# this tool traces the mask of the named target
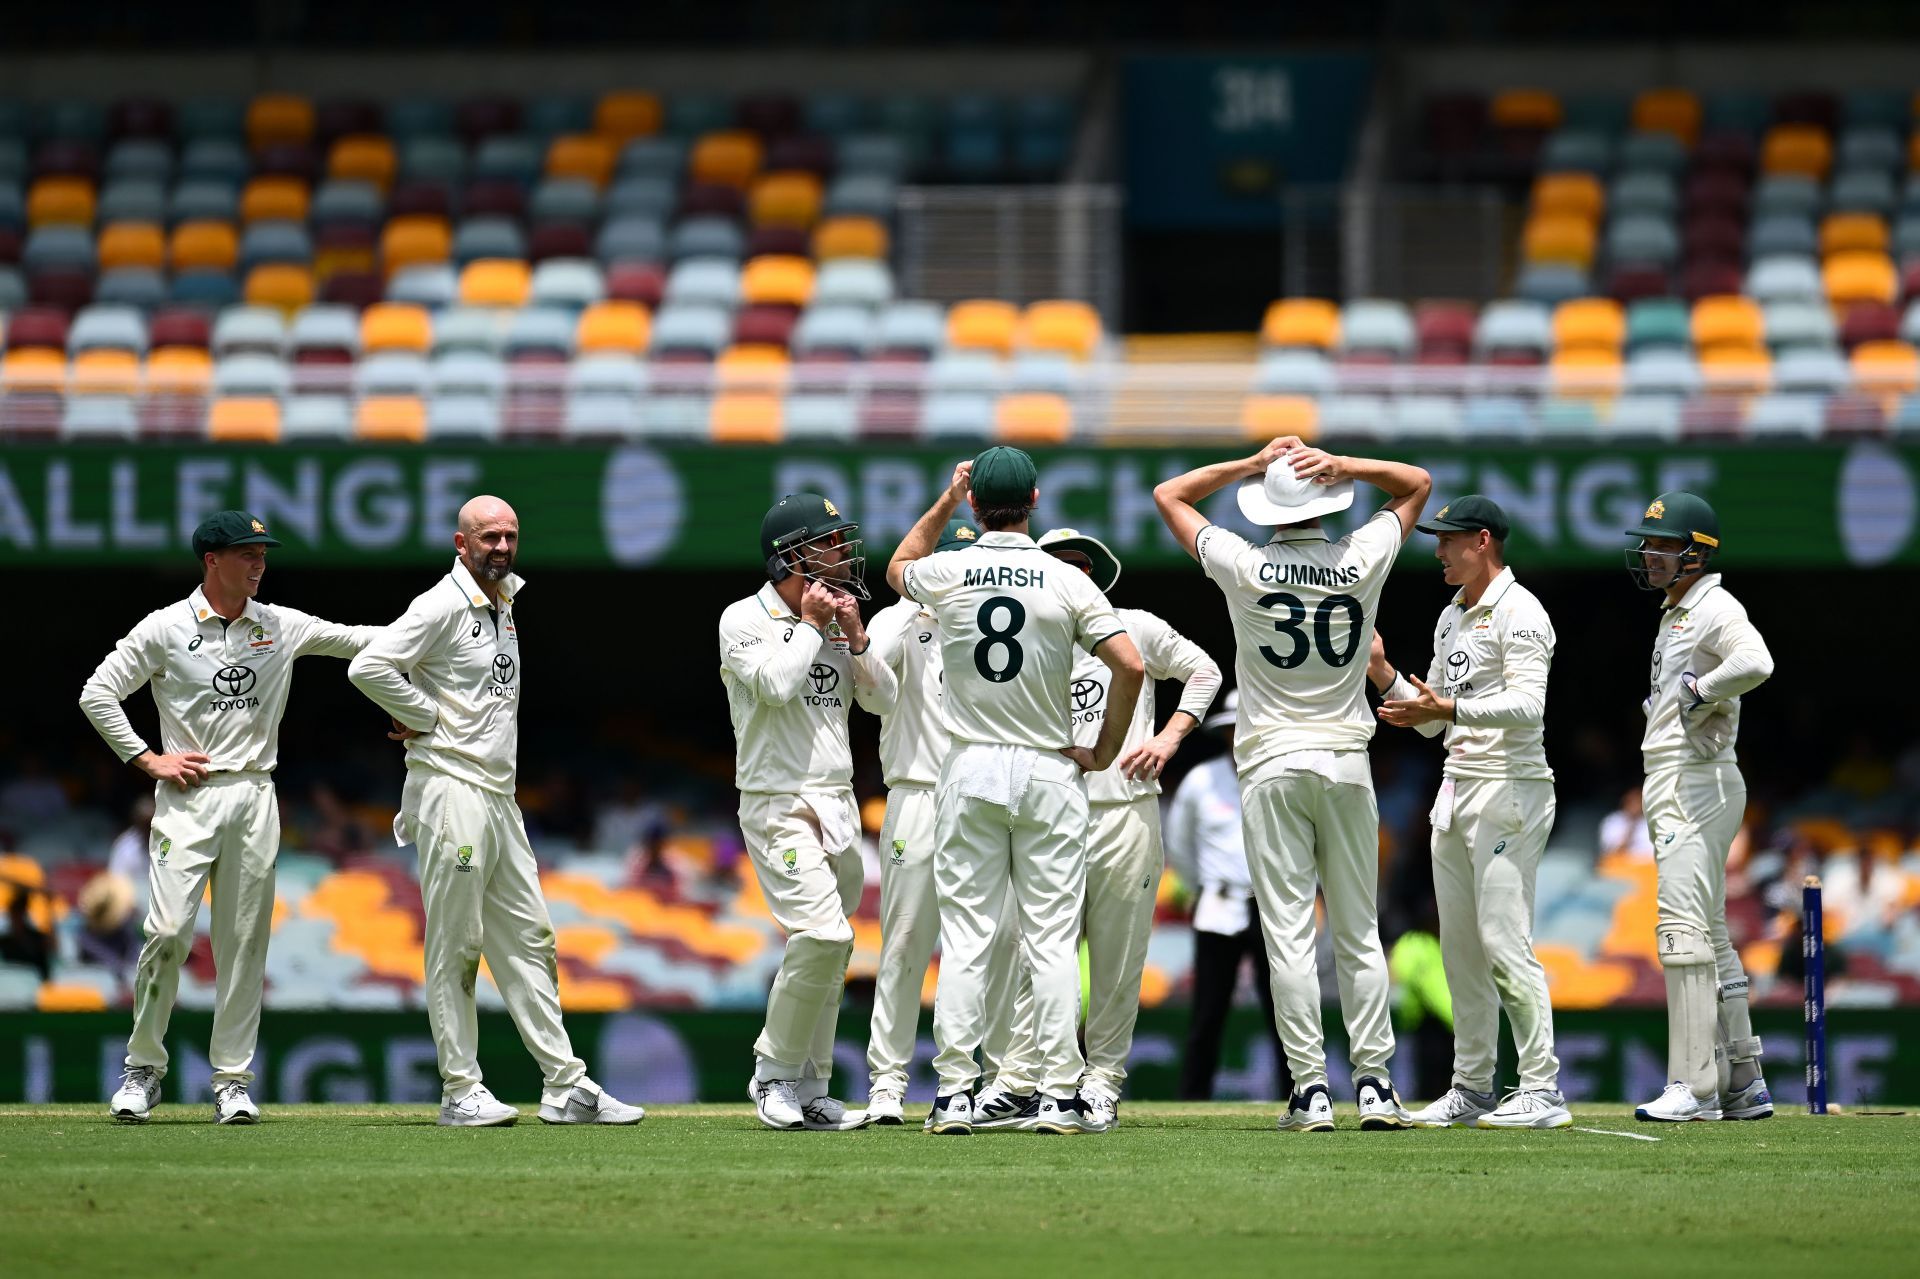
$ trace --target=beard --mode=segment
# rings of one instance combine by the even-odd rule
[[[468,560],[469,571],[479,580],[494,582],[502,580],[512,571],[515,559],[514,554],[510,553],[500,556],[494,556],[480,551]]]

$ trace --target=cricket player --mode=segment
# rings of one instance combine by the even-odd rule
[[[335,625],[294,609],[257,601],[269,549],[281,545],[257,518],[231,509],[211,516],[194,531],[191,543],[203,582],[186,599],[149,614],[126,635],[86,682],[79,701],[85,715],[116,754],[155,781],[154,816],[148,836],[149,905],[135,981],[134,1026],[111,1112],[121,1122],[147,1122],[169,1064],[164,1039],[177,991],[180,968],[190,953],[200,901],[211,885],[211,937],[216,973],[216,998],[210,1049],[217,1123],[252,1124],[261,1113],[248,1095],[261,1007],[280,833],[279,810],[272,775],[294,659],[309,654],[351,659],[372,640],[376,628]],[[162,748],[157,752],[132,728],[121,703],[144,684],[150,686],[159,714]]]
[[[1417,529],[1435,535],[1445,582],[1460,589],[1435,622],[1427,680],[1395,673],[1376,634],[1368,677],[1386,700],[1377,713],[1383,722],[1445,739],[1443,779],[1430,815],[1431,853],[1443,964],[1454,1013],[1454,1069],[1450,1090],[1412,1118],[1421,1127],[1556,1128],[1572,1124],[1559,1083],[1546,974],[1531,945],[1535,878],[1556,815],[1553,779],[1543,745],[1544,708],[1556,633],[1539,599],[1517,581],[1503,559],[1510,522],[1502,507],[1482,495],[1456,498]],[[1519,1053],[1519,1087],[1497,1103],[1494,1093],[1500,1014],[1503,1006]]]
[[[479,496],[462,506],[453,542],[458,555],[451,571],[426,590],[351,663],[349,679],[394,720],[390,738],[406,742],[406,779],[393,833],[400,844],[416,844],[425,917],[424,942],[428,1013],[444,1087],[438,1123],[448,1126],[506,1126],[519,1114],[484,1086],[477,1058],[476,982],[483,955],[521,1038],[542,1069],[544,1084],[538,1116],[545,1123],[635,1124],[645,1116],[641,1107],[618,1102],[589,1078],[561,1022],[555,937],[539,884],[537,864],[515,799],[522,667],[515,608],[525,583],[514,571],[520,528],[513,509],[497,497]]]
[[[1769,1118],[1774,1108],[1758,1062],[1763,1046],[1751,1027],[1747,976],[1728,936],[1725,894],[1725,859],[1744,818],[1747,792],[1734,755],[1742,697],[1765,681],[1773,672],[1772,655],[1743,608],[1708,567],[1720,548],[1719,520],[1710,505],[1696,494],[1676,491],[1662,494],[1646,508],[1641,524],[1626,533],[1639,543],[1626,551],[1627,567],[1637,586],[1664,594],[1664,607],[1653,650],[1642,750],[1645,770],[1644,805],[1657,868],[1657,953],[1666,978],[1669,1024],[1668,1085],[1660,1097],[1636,1109],[1636,1118],[1653,1121]]]
[[[1322,1131],[1334,1128],[1319,1010],[1315,953],[1315,882],[1324,894],[1363,1130],[1404,1129],[1410,1122],[1388,1076],[1394,1044],[1389,1017],[1389,976],[1377,929],[1378,819],[1367,750],[1376,723],[1365,701],[1366,656],[1384,578],[1423,508],[1432,481],[1423,469],[1401,463],[1332,455],[1285,436],[1248,458],[1207,466],[1158,485],[1155,500],[1171,531],[1226,595],[1237,641],[1236,681],[1241,701],[1234,753],[1242,790],[1246,849],[1269,956],[1277,1018],[1295,1089],[1277,1126],[1286,1131]],[[1259,547],[1207,521],[1197,503],[1236,481],[1239,509],[1254,524],[1277,527],[1272,539]],[[1353,504],[1356,479],[1382,488],[1391,500],[1353,533],[1330,542],[1319,521]]]
[[[924,606],[903,598],[877,614],[868,630],[876,654],[894,673],[899,687],[893,709],[882,717],[879,751],[888,797],[879,839],[882,861],[881,946],[869,1040],[870,1093],[866,1111],[873,1124],[901,1124],[909,1068],[917,1036],[922,985],[938,939],[938,912],[933,876],[934,790],[951,740],[942,704],[943,678],[937,617]],[[934,552],[958,550],[978,540],[978,529],[957,518],[942,533]]]
[[[1079,1090],[1099,1127],[1115,1126],[1132,1042],[1157,890],[1164,862],[1159,805],[1160,774],[1210,706],[1221,682],[1221,670],[1211,657],[1158,616],[1146,610],[1122,608],[1115,614],[1140,652],[1149,680],[1179,680],[1183,685],[1180,703],[1157,733],[1153,682],[1147,682],[1137,700],[1115,767],[1088,775],[1089,821],[1086,862],[1086,897],[1082,929],[1088,952],[1088,1000],[1084,1024],[1085,1068]],[[1111,672],[1097,657],[1081,653],[1074,664],[1070,692],[1076,745],[1093,747],[1105,725]],[[1037,539],[1039,548],[1086,574],[1104,594],[1110,594],[1122,571],[1121,561],[1101,540],[1072,529],[1055,529]],[[976,1099],[977,1126],[991,1126],[996,1107],[1037,1108],[1038,1098],[1021,1098],[998,1079]]]
[[[988,955],[1011,883],[1023,952],[1031,977],[1040,1098],[1027,1129],[1068,1134],[1102,1130],[1078,1092],[1085,1063],[1076,1038],[1079,986],[1077,947],[1086,882],[1087,792],[1082,773],[1106,768],[1117,759],[1145,676],[1141,656],[1106,600],[1085,574],[1067,568],[1036,546],[1026,530],[1038,496],[1036,468],[1027,453],[996,446],[956,468],[951,483],[899,546],[888,568],[888,582],[901,594],[932,609],[939,619],[952,741],[935,794],[935,873],[941,921],[942,966],[934,1016],[939,1091],[926,1128],[936,1134],[972,1132],[975,1061],[986,1017]],[[1093,653],[1112,671],[1107,718],[1094,747],[1076,746],[1067,703],[1077,649]],[[967,498],[983,534],[972,547],[932,556],[939,532]]]
[[[737,745],[735,777],[742,833],[764,898],[788,941],[770,996],[749,1090],[761,1122],[774,1129],[839,1131],[865,1126],[866,1112],[851,1112],[829,1096],[836,1023],[855,937],[849,920],[864,887],[847,722],[853,700],[875,715],[891,711],[897,695],[897,677],[873,647],[860,615],[859,600],[867,597],[857,524],[822,494],[800,493],[783,496],[764,516],[759,539],[768,579],[755,594],[730,605],[719,620],[719,665]]]

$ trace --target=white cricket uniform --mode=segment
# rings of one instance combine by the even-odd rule
[[[1088,948],[1088,998],[1084,1031],[1086,1065],[1080,1089],[1118,1101],[1126,1077],[1159,879],[1163,866],[1158,779],[1128,779],[1116,766],[1088,775],[1089,816],[1086,892],[1082,929]],[[1150,611],[1122,608],[1115,614],[1140,652],[1149,680],[1142,688],[1121,752],[1122,758],[1157,732],[1154,681],[1171,678],[1185,685],[1177,711],[1201,719],[1222,683],[1220,668],[1202,649]],[[1084,653],[1075,664],[1070,692],[1076,745],[1094,747],[1104,724],[1112,671],[1096,657]],[[1016,1060],[1027,1055],[1016,1046]]]
[[[758,1079],[831,1079],[836,1022],[854,937],[848,916],[857,906],[863,883],[847,723],[852,700],[878,715],[894,708],[896,677],[871,644],[856,656],[835,622],[824,632],[799,618],[770,583],[724,610],[718,629],[720,668],[737,745],[735,777],[743,836],[764,898],[788,941],[769,996],[766,1022],[754,1046]]]
[[[333,624],[284,606],[248,601],[239,617],[225,625],[198,587],[185,600],[149,614],[126,635],[86,682],[79,703],[96,730],[124,762],[151,748],[130,725],[121,702],[144,684],[151,686],[161,725],[161,753],[204,752],[210,776],[200,786],[183,790],[168,782],[155,785],[155,815],[149,836],[148,909],[135,981],[135,1012],[126,1065],[154,1067],[163,1077],[169,1060],[164,1038],[177,992],[179,971],[191,950],[197,911],[211,879],[212,942],[216,971],[216,998],[210,1051],[215,1083],[252,1081],[280,833],[277,799],[271,778],[294,659],[311,654],[351,659],[372,639],[377,628]]]
[[[989,954],[1009,887],[1014,894],[1021,948],[1032,978],[1039,1066],[1037,1086],[1053,1097],[1072,1097],[1085,1067],[1076,1037],[1078,998],[1077,938],[1086,880],[1087,788],[1077,765],[1059,752],[1074,742],[1067,700],[1077,649],[1089,652],[1124,629],[1103,595],[1084,574],[1041,551],[1025,533],[987,532],[972,546],[916,560],[904,568],[904,593],[939,617],[948,720],[953,740],[936,792],[935,872],[941,920],[942,967],[935,1009],[936,1066],[942,1095],[968,1091],[981,1072],[973,1057],[985,1033]]]
[[[1745,815],[1746,790],[1735,755],[1741,697],[1772,675],[1774,659],[1743,607],[1724,587],[1719,573],[1702,574],[1676,604],[1664,608],[1653,651],[1642,750],[1645,770],[1644,807],[1657,867],[1658,953],[1668,971],[1714,965],[1718,982],[1716,1056],[1741,1062],[1761,1053],[1747,1013],[1748,977],[1729,936],[1726,919],[1725,862]],[[1697,1095],[1706,1095],[1699,1037],[1683,1052],[1683,1035],[1670,1035],[1670,1078],[1693,1081]],[[1689,713],[1682,676],[1694,673],[1700,696],[1710,705]],[[1705,1017],[1701,1009],[1676,1010],[1673,980],[1669,980],[1670,1024],[1676,1016]]]
[[[1543,743],[1544,708],[1556,632],[1538,599],[1504,567],[1471,607],[1458,594],[1442,611],[1435,627],[1427,684],[1438,696],[1455,698],[1454,720],[1416,725],[1423,736],[1443,735],[1447,754],[1439,793],[1431,813],[1431,851],[1445,972],[1453,1003],[1455,1044],[1453,1085],[1485,1094],[1494,1090],[1501,1006],[1514,1030],[1521,1088],[1554,1090],[1558,1079],[1548,986],[1531,939],[1537,869],[1553,825],[1556,797]],[[1383,696],[1397,701],[1418,696],[1410,680],[1399,674]]]
[[[1319,528],[1282,529],[1259,547],[1218,526],[1203,527],[1195,542],[1200,564],[1226,595],[1237,644],[1236,671],[1240,700],[1234,752],[1242,789],[1245,844],[1269,960],[1277,1023],[1297,1091],[1327,1083],[1315,947],[1315,889],[1323,891],[1354,1075],[1386,1079],[1395,1044],[1389,1018],[1389,976],[1377,929],[1378,815],[1366,749],[1376,725],[1364,692],[1367,655],[1381,588],[1403,540],[1399,518],[1382,510],[1349,536],[1331,542]]]
[[[463,562],[456,560],[451,571],[423,593],[355,659],[348,672],[355,686],[397,721],[421,734],[405,742],[406,778],[393,832],[399,844],[416,844],[425,917],[424,956],[428,1012],[446,1098],[455,1099],[480,1082],[475,991],[482,956],[524,1043],[543,1071],[543,1103],[563,1106],[570,1088],[589,1086],[584,1064],[573,1052],[561,1017],[555,937],[540,887],[537,866],[516,801],[518,713],[524,677],[517,634],[517,601],[525,582],[512,573],[499,583],[499,605],[492,605]]]

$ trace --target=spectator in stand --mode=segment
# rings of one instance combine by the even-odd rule
[[[651,891],[658,895],[673,897],[678,895],[676,874],[665,856],[668,828],[663,816],[648,826],[627,853],[627,881],[630,886]]]
[[[136,893],[132,882],[112,869],[96,875],[82,887],[76,902],[82,921],[77,944],[78,958],[84,963],[111,969],[125,986],[130,984],[142,942],[135,918]]]
[[[108,870],[121,877],[133,888],[136,903],[143,917],[149,903],[148,875],[150,864],[149,839],[155,808],[152,796],[148,793],[136,800],[129,813],[129,825],[112,842],[108,860]]]
[[[597,808],[591,839],[591,848],[600,852],[616,852],[630,858],[639,851],[653,829],[667,825],[667,812],[663,806],[647,797],[644,789],[636,779],[630,778],[621,782],[616,797]]]
[[[1601,855],[1623,854],[1640,861],[1651,861],[1654,854],[1645,819],[1641,787],[1636,785],[1627,790],[1621,799],[1619,809],[1605,817],[1600,825],[1599,843]]]
[[[1903,909],[1907,890],[1906,877],[1893,858],[1880,858],[1866,846],[1834,852],[1826,859],[1823,876],[1823,907],[1834,920],[1848,948],[1867,950],[1885,957],[1890,952],[1893,928]]]
[[[19,964],[35,969],[43,983],[50,978],[52,950],[49,935],[33,917],[32,905],[35,895],[44,894],[44,888],[10,876],[0,880],[0,892],[7,893],[6,930],[0,933],[0,962]]]
[[[5,812],[28,825],[66,815],[70,807],[69,798],[58,780],[47,771],[43,759],[38,753],[28,752],[20,756],[17,774],[0,789],[0,812]]]
[[[310,793],[309,801],[317,820],[305,838],[306,850],[325,857],[338,865],[351,858],[369,854],[372,850],[372,842],[368,832],[334,790],[326,784],[316,784]]]

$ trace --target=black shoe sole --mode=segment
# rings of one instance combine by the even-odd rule
[[[874,1126],[903,1126],[905,1120],[901,1117],[885,1116],[876,1118],[871,1121]]]
[[[116,1111],[113,1115],[115,1122],[124,1124],[137,1125],[148,1123],[151,1114],[143,1115],[128,1111]]]

